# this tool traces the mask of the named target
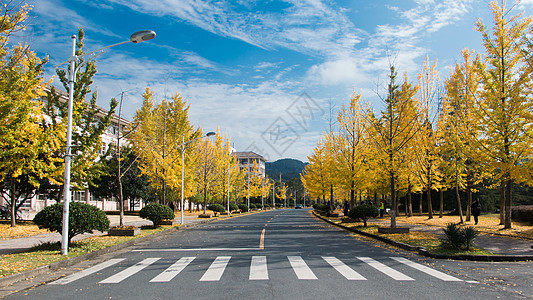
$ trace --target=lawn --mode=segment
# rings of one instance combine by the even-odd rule
[[[0,259],[0,278],[8,275],[36,268],[69,258],[78,256],[108,247],[133,239],[149,235],[171,228],[173,226],[162,226],[157,228],[146,227],[142,229],[139,235],[132,237],[120,237],[103,235],[89,238],[79,241],[73,242],[69,248],[69,253],[67,256],[61,255],[61,246],[59,242],[55,243],[47,243],[34,247],[29,252],[3,255]]]

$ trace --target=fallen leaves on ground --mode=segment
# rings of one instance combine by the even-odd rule
[[[0,239],[8,239],[36,235],[44,233],[51,233],[45,229],[39,229],[38,226],[31,223],[21,223],[14,227],[11,227],[10,224],[0,224]]]

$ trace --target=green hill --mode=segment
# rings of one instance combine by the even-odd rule
[[[296,159],[284,158],[286,159],[280,159],[274,162],[267,162],[265,166],[266,168],[266,172],[267,176],[276,180],[279,180],[280,174],[281,174],[282,181],[287,181],[293,178],[299,178],[300,174],[304,169],[307,164],[309,164]]]

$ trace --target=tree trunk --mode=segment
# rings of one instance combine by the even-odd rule
[[[422,216],[423,212],[423,203],[422,205],[423,197],[423,191],[421,191],[420,194],[419,209],[419,216]]]
[[[407,198],[408,203],[407,208],[408,206],[408,215],[410,218],[413,214],[412,201],[412,196],[411,187],[409,187]]]
[[[500,185],[500,224],[498,225],[504,225],[505,223],[505,185],[503,181],[502,181]]]
[[[468,185],[467,188],[467,207],[466,220],[467,222],[470,221],[471,217],[471,213],[472,197],[472,193],[470,185]]]
[[[432,198],[431,200],[431,186],[428,186],[427,194],[428,212],[428,219],[433,219]]]
[[[439,218],[443,218],[443,207],[444,203],[443,196],[443,191],[441,187],[439,190],[440,205],[439,210]]]
[[[11,227],[16,227],[16,198],[17,198],[15,193],[16,189],[15,183],[15,179],[11,178],[11,188],[10,192],[11,204]]]
[[[456,180],[455,188],[456,192],[456,196],[458,207],[458,211],[460,218],[460,224],[462,224],[464,223],[463,216],[461,201],[460,197],[459,188],[457,181]]]
[[[394,172],[392,171],[390,171],[390,175],[391,193],[391,228],[396,228],[396,207],[395,186],[395,179]],[[392,155],[391,153],[391,157],[392,159]]]
[[[505,220],[504,229],[511,229],[512,225],[511,224],[511,194],[512,182],[509,175],[508,174],[508,179],[506,180],[506,184],[505,189],[506,187],[505,198]]]

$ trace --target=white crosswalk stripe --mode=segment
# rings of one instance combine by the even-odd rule
[[[99,282],[100,283],[118,283],[127,278],[133,275],[152,264],[161,258],[147,258],[142,261],[116,274],[106,279]]]
[[[300,280],[314,280],[318,279],[316,276],[301,257],[299,256],[289,256],[287,257],[295,273]]]
[[[356,257],[362,262],[394,280],[403,281],[414,281],[415,279],[392,268],[393,267],[405,265],[420,272],[447,282],[462,282],[463,280],[434,269],[419,263],[414,262],[402,257],[391,257],[386,259],[385,264],[369,257]],[[170,265],[165,270],[154,277],[149,281],[162,283],[172,281],[176,276],[185,270],[190,265],[198,264],[194,262],[195,257],[182,257]],[[98,282],[102,284],[120,283],[125,279],[139,272],[161,259],[160,257],[147,258],[109,277]],[[73,274],[50,283],[56,285],[65,285],[103,270],[125,260],[124,258],[119,258],[109,260],[82,271]],[[206,282],[213,282],[220,281],[232,257],[230,256],[217,256],[207,269],[199,281]],[[357,281],[362,281],[367,280],[364,276],[357,272],[354,267],[346,264],[337,258],[332,256],[323,256],[322,259],[337,272],[348,280]],[[250,261],[249,280],[270,280],[267,260],[267,256],[252,256]],[[317,280],[318,278],[301,256],[287,256],[288,261],[296,276],[300,280]],[[391,262],[399,262],[401,264],[391,265]],[[316,260],[316,258],[309,258],[309,260]]]
[[[219,281],[225,270],[228,263],[231,258],[231,256],[220,256],[215,259],[215,260],[204,274],[200,280],[201,281]]]
[[[321,257],[347,279],[350,280],[366,280],[366,278],[361,275],[335,257]]]
[[[67,284],[97,272],[124,260],[126,259],[122,258],[120,259],[111,259],[102,263],[98,264],[94,266],[66,277],[60,279],[50,283],[51,284]]]
[[[462,280],[452,276],[446,274],[428,267],[411,261],[401,257],[390,257],[393,259],[399,262],[407,265],[431,276],[435,277],[444,281],[462,281]]]
[[[249,280],[267,280],[269,279],[268,274],[267,261],[266,256],[253,256],[251,262],[250,269]]]
[[[157,276],[153,278],[150,282],[167,282],[171,280],[176,276],[188,265],[196,258],[194,257],[182,257],[181,259],[176,262],[164,271]]]
[[[392,278],[396,280],[403,281],[414,281],[414,279],[385,265],[369,257],[356,257],[360,260],[364,262],[375,269]]]

